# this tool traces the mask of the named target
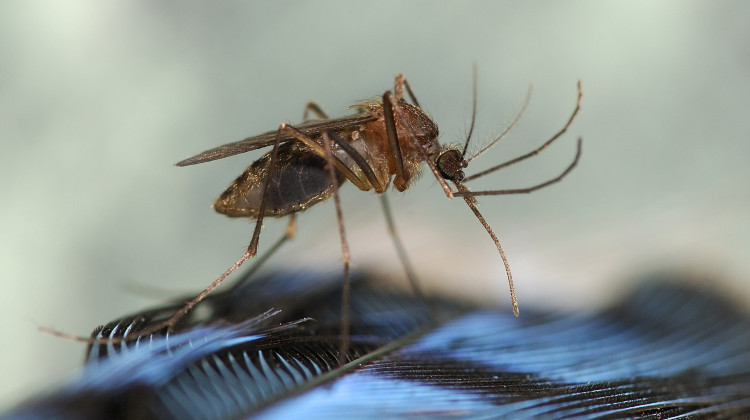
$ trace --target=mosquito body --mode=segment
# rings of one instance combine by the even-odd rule
[[[385,192],[391,181],[398,191],[406,191],[424,159],[423,150],[431,157],[440,151],[437,126],[420,108],[399,98],[397,105],[406,120],[395,119],[397,138],[409,138],[413,133],[415,141],[399,143],[400,162],[391,148],[385,122],[384,107],[382,101],[370,101],[357,105],[358,113],[350,117],[309,121],[293,127],[288,125],[280,135],[275,164],[273,161],[273,152],[269,152],[256,161],[234,181],[214,203],[214,210],[231,217],[258,217],[264,196],[264,189],[268,188],[263,216],[284,216],[304,210],[317,203],[330,198],[334,191],[333,181],[327,170],[322,136],[325,132],[332,140],[332,162],[336,170],[336,179],[339,184],[348,180],[364,191],[373,190],[379,194]],[[183,166],[214,160],[273,144],[278,131],[274,131],[207,151],[177,164]],[[303,136],[305,141],[296,141]]]
[[[215,160],[273,145],[272,150],[256,161],[234,181],[214,203],[215,210],[231,217],[246,217],[258,219],[247,252],[219,277],[171,318],[151,329],[171,328],[212,290],[245,261],[256,254],[261,227],[265,216],[279,217],[291,215],[287,238],[295,232],[295,214],[333,196],[335,200],[344,264],[344,281],[341,329],[344,342],[342,350],[348,345],[348,286],[350,259],[338,194],[339,186],[348,180],[364,191],[373,190],[380,195],[391,235],[414,291],[421,294],[402,244],[397,234],[384,193],[390,184],[399,192],[409,188],[422,163],[426,163],[448,197],[461,196],[491,237],[501,256],[507,274],[514,314],[518,315],[518,307],[509,264],[499,240],[477,208],[476,196],[527,193],[559,181],[574,168],[580,158],[581,142],[579,138],[575,159],[558,177],[529,188],[472,192],[463,183],[483,176],[538,154],[566,131],[578,113],[582,96],[580,82],[575,110],[561,130],[535,150],[466,178],[463,171],[470,161],[491,147],[505,135],[510,127],[476,154],[467,158],[466,153],[473,129],[476,111],[476,76],[474,80],[474,107],[470,131],[463,149],[439,144],[437,126],[422,110],[405,78],[398,74],[392,91],[386,91],[382,97],[355,105],[356,113],[342,118],[329,118],[315,103],[307,103],[304,122],[294,126],[282,123],[278,129],[211,149],[177,163],[177,166],[187,166]],[[306,115],[311,111],[318,116],[319,120],[307,120]],[[404,90],[408,93],[411,103],[404,98]]]

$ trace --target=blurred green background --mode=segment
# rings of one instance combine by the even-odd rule
[[[254,225],[212,213],[211,202],[261,151],[189,168],[175,168],[173,163],[211,147],[300,120],[306,100],[317,99],[332,116],[347,115],[347,106],[390,90],[396,72],[406,74],[421,103],[440,126],[444,142],[461,142],[469,128],[472,63],[479,68],[478,146],[505,127],[521,107],[529,84],[535,88],[532,103],[509,137],[466,171],[472,173],[538,146],[561,127],[575,106],[575,81],[583,81],[583,111],[566,136],[539,157],[470,185],[475,189],[525,187],[555,176],[573,159],[576,136],[585,138],[581,164],[564,182],[528,196],[482,197],[480,208],[501,239],[511,261],[523,317],[524,307],[593,308],[613,301],[644,273],[678,269],[710,288],[725,287],[741,302],[750,302],[750,125],[747,101],[750,96],[750,3],[741,1],[517,2],[295,2],[78,1],[70,2],[5,1],[0,4],[0,279],[4,291],[0,295],[0,409],[57,384],[80,367],[85,346],[39,333],[39,325],[86,336],[96,325],[175,295],[200,290],[243,253]],[[407,193],[390,195],[397,222],[416,269],[427,288],[475,298],[510,309],[503,266],[490,239],[461,199],[448,200],[427,172]],[[377,268],[397,281],[404,279],[387,236],[377,198],[348,184],[341,193],[355,268]],[[267,266],[338,269],[341,260],[332,201],[315,207],[300,217],[298,237]],[[269,220],[261,238],[261,250],[283,231],[285,221]]]

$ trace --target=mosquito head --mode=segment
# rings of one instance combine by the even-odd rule
[[[467,167],[467,163],[462,154],[458,149],[452,148],[446,148],[440,152],[436,160],[435,165],[445,179],[458,183],[464,179],[464,173],[462,169]]]

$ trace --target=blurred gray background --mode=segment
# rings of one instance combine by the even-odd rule
[[[576,80],[584,82],[583,110],[567,135],[539,157],[472,184],[475,189],[529,186],[557,175],[573,158],[577,136],[585,138],[581,164],[564,182],[528,196],[482,197],[481,210],[498,234],[511,260],[523,317],[524,307],[595,308],[620,297],[644,274],[664,270],[685,272],[707,289],[725,288],[740,302],[750,302],[750,186],[748,100],[750,92],[750,2],[633,1],[625,2],[243,2],[202,3],[181,1],[51,2],[10,1],[0,4],[0,282],[0,408],[57,385],[79,369],[85,346],[39,333],[39,325],[85,336],[98,324],[157,303],[167,297],[199,290],[243,254],[254,224],[213,213],[211,202],[261,151],[189,168],[174,168],[173,163],[211,147],[300,120],[305,102],[315,98],[334,116],[347,115],[347,106],[390,90],[396,72],[407,75],[421,103],[440,126],[443,142],[461,142],[470,122],[472,64],[479,68],[478,146],[505,127],[522,105],[529,84],[535,90],[526,114],[503,143],[470,165],[469,173],[530,150],[560,129],[574,108]],[[426,172],[410,191],[390,194],[397,222],[416,269],[428,288],[476,298],[510,310],[504,268],[489,237],[460,198],[448,201],[431,175]],[[385,229],[377,197],[348,185],[341,191],[355,268],[377,267],[396,282],[404,279]],[[332,201],[312,208],[299,219],[299,235],[267,266],[338,269],[341,260]],[[260,241],[262,250],[286,227],[283,220],[268,220]]]

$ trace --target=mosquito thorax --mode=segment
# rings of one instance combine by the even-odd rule
[[[460,182],[464,177],[464,173],[462,169],[466,167],[467,163],[458,149],[448,148],[441,151],[436,160],[435,164],[443,177],[448,180],[456,182]]]
[[[435,141],[438,137],[439,131],[437,126],[428,115],[426,115],[422,109],[401,99],[398,103],[398,105],[402,112],[402,115],[413,130],[413,134],[416,138],[423,146],[428,147],[432,146]]]

